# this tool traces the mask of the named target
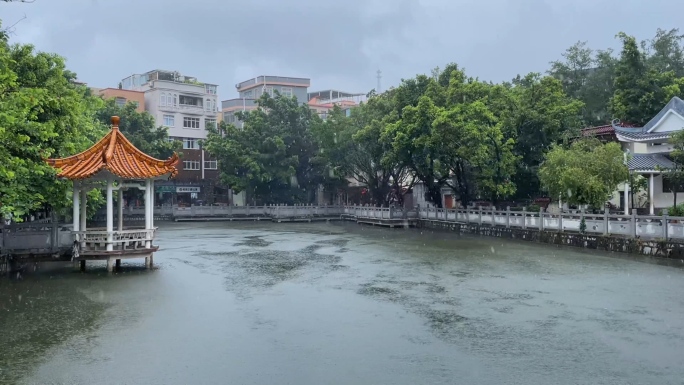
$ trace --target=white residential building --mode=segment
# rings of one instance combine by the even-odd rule
[[[182,75],[175,71],[153,70],[142,74],[134,74],[122,80],[121,85],[122,89],[144,92],[145,110],[155,118],[157,126],[167,126],[170,139],[181,141],[183,145],[183,160],[178,164],[179,173],[172,186],[167,186],[165,192],[175,192],[174,201],[180,204],[189,204],[198,201],[213,202],[216,194],[223,194],[215,191],[218,177],[217,164],[216,160],[210,159],[208,155],[200,146],[200,140],[207,138],[207,125],[215,126],[217,122],[218,107],[217,84],[199,82],[196,78]],[[160,183],[159,188],[166,187]]]
[[[122,80],[122,88],[128,90],[143,91],[145,95],[145,110],[155,117],[157,124],[168,127],[170,136],[176,138],[190,138],[203,139],[207,136],[206,124],[216,124],[217,108],[217,85],[198,82],[196,78],[182,75],[174,71],[153,70],[143,74],[133,75]]]

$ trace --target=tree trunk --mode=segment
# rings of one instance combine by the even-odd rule
[[[676,188],[672,190],[673,194],[673,208],[677,206],[677,190]]]

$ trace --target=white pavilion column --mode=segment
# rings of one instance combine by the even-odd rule
[[[649,181],[649,199],[650,205],[649,212],[650,216],[655,214],[654,209],[654,174],[650,174]]]
[[[106,199],[107,216],[106,221],[107,240],[106,251],[113,251],[113,218],[114,214],[113,197],[113,182],[111,178],[107,178]]]
[[[145,201],[144,199],[145,207],[145,226],[146,230],[150,230],[152,228],[151,201],[152,203],[151,192],[151,188],[152,184],[150,179],[147,179],[145,186]],[[152,241],[148,240],[145,242],[146,248],[151,248],[151,242]]]
[[[119,231],[123,231],[123,189],[120,185],[119,187],[118,194],[118,229]]]
[[[629,215],[629,180],[625,182],[624,195],[624,215]]]
[[[73,188],[73,195],[72,199],[73,203],[73,210],[72,214],[73,218],[73,231],[78,232],[80,228],[80,191],[79,187],[78,182],[74,181]]]
[[[150,183],[150,228],[154,230],[154,215],[155,197],[154,184],[154,180],[151,180]]]
[[[82,231],[86,231],[87,229],[86,223],[87,217],[87,191],[85,188],[81,188],[80,191],[80,223],[79,230]]]

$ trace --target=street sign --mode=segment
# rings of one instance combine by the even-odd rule
[[[176,192],[179,193],[199,193],[200,191],[200,187],[192,186],[194,187],[188,186],[178,186],[180,187],[176,187]]]

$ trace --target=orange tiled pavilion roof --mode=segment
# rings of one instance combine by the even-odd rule
[[[102,170],[106,170],[119,177],[129,179],[147,179],[169,174],[172,178],[179,172],[175,166],[179,160],[178,156],[175,152],[172,157],[166,160],[158,160],[144,153],[135,147],[118,129],[119,117],[115,116],[111,118],[112,128],[110,132],[88,150],[69,157],[58,159],[48,159],[47,163],[60,170],[58,177],[76,180],[90,178]]]

